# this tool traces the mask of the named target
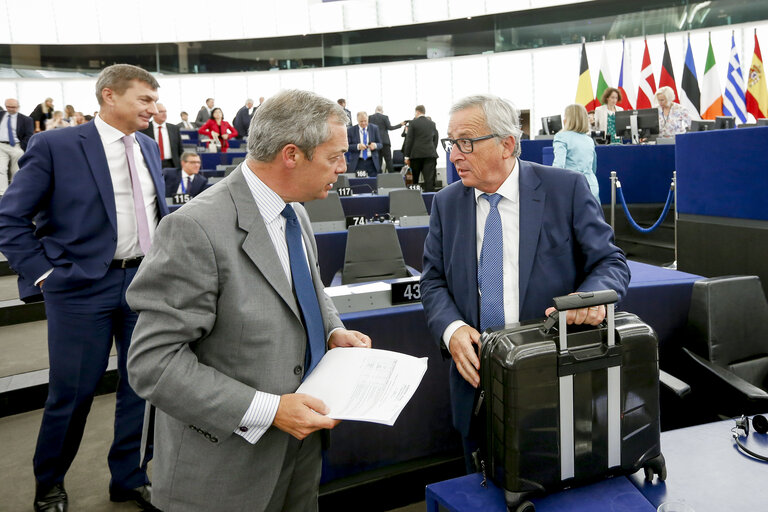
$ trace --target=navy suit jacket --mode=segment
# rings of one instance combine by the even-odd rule
[[[590,191],[584,176],[579,173],[519,160],[514,172],[519,172],[519,303],[520,321],[543,318],[545,309],[552,305],[552,298],[577,291],[616,290],[620,298],[624,296],[630,280],[630,273],[624,254],[613,242],[613,230],[604,220],[600,206]],[[423,272],[421,278],[422,301],[431,333],[443,350],[442,334],[451,322],[461,320],[479,330],[479,299],[477,281],[476,208],[474,189],[466,187],[459,180],[436,194],[432,206],[429,232],[425,242]],[[450,374],[451,397],[454,425],[465,437],[469,432],[470,417],[475,391],[461,376],[452,362]]]
[[[170,123],[166,123],[169,140],[164,142],[164,144],[170,144],[170,148],[171,158],[175,167],[179,168],[181,164],[180,157],[183,152],[183,145],[180,133],[180,129],[177,126]],[[144,134],[154,140],[154,121],[152,121],[147,129],[140,131]]]
[[[357,149],[357,144],[361,143],[359,129],[359,125],[355,125],[347,129],[349,150],[347,154],[347,160],[349,169],[354,170],[360,157],[360,150]],[[379,157],[379,151],[383,145],[378,128],[377,126],[369,123],[368,128],[368,135],[369,143],[373,142],[377,144],[377,149],[371,151],[371,157],[375,168],[377,172],[381,172],[381,163]]]
[[[18,113],[17,116],[17,121],[16,134],[20,142],[20,146],[22,150],[26,150],[29,139],[34,133],[34,124],[31,117]],[[4,122],[6,111],[0,111],[0,123]]]
[[[0,201],[0,249],[7,258],[11,267],[19,274],[19,289],[22,300],[41,293],[34,282],[48,270],[55,269],[45,281],[46,290],[61,291],[85,285],[104,277],[114,256],[117,240],[115,197],[106,157],[95,123],[91,122],[76,127],[42,132],[33,137],[25,153],[19,160],[20,170]],[[158,200],[158,211],[161,218],[168,213],[157,145],[152,139],[138,132],[135,136],[153,180]]]
[[[182,170],[180,169],[167,168],[162,170],[165,184],[165,193],[166,197],[173,197],[177,191],[181,181]],[[200,174],[195,174],[191,184],[187,192],[191,197],[194,197],[211,186],[206,177]]]

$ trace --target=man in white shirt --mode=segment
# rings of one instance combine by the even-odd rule
[[[183,150],[179,128],[167,122],[167,108],[162,104],[158,102],[156,106],[158,111],[153,117],[153,120],[148,128],[141,132],[152,138],[157,142],[160,154],[162,168],[179,168],[181,164],[179,158]]]
[[[180,113],[181,122],[176,125],[179,129],[188,130],[195,130],[195,128],[189,120],[189,115],[185,110]]]
[[[6,111],[0,111],[0,197],[8,187],[9,181],[18,170],[18,160],[23,154],[29,139],[34,132],[34,125],[32,119],[18,112],[19,104],[15,98],[7,98],[5,102]]]
[[[317,262],[317,250],[309,219],[300,202],[325,198],[338,176],[346,170],[344,154],[347,150],[344,112],[336,103],[306,91],[287,90],[272,97],[256,110],[248,142],[249,156],[229,176],[161,222],[155,246],[128,291],[128,302],[139,314],[128,365],[131,382],[139,394],[157,407],[153,468],[154,504],[164,510],[204,511],[229,510],[304,512],[316,510],[321,466],[321,430],[333,428],[339,422],[325,416],[329,409],[319,399],[294,392],[327,350],[337,347],[370,347],[370,337],[344,329],[334,305],[324,292]]]
[[[165,182],[166,197],[173,197],[174,195],[187,194],[191,197],[194,197],[211,186],[208,182],[208,179],[200,173],[201,163],[201,157],[195,152],[190,151],[182,153],[181,160],[181,169],[164,169],[163,174]]]
[[[162,193],[163,188],[157,144],[141,133],[156,112],[158,82],[151,74],[135,66],[119,64],[105,68],[97,79],[96,88],[100,109],[94,121],[64,130],[45,131],[34,136],[19,163],[21,169],[0,202],[0,249],[18,274],[22,299],[42,292],[46,308],[50,362],[49,389],[33,463],[37,487],[34,505],[36,511],[66,511],[68,498],[64,486],[64,477],[77,452],[96,387],[107,366],[114,339],[117,354],[119,379],[115,412],[114,439],[108,458],[111,476],[109,493],[111,501],[133,501],[152,511],[145,462],[139,458],[145,403],[129,386],[125,366],[136,315],[125,302],[125,292],[149,248],[159,219],[168,212]]]
[[[358,124],[347,129],[347,134],[350,151],[347,156],[350,172],[365,171],[369,177],[375,177],[381,169],[381,164],[379,156],[379,152],[382,145],[381,137],[377,126],[369,123],[367,112],[359,112],[357,115]]]

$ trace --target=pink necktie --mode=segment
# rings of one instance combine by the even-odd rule
[[[139,243],[142,252],[146,255],[149,250],[151,242],[148,223],[142,190],[135,163],[133,148],[134,144],[134,140],[132,135],[127,135],[122,138],[126,151],[126,154],[129,168],[132,187],[134,207],[137,224]]]

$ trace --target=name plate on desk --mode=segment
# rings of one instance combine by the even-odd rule
[[[421,191],[422,189],[422,187],[420,185],[416,184],[412,184],[407,186],[407,188],[411,190],[417,190]]]
[[[347,228],[354,225],[362,225],[367,224],[368,220],[365,216],[347,216],[346,219],[346,226]]]
[[[335,189],[335,190],[340,197],[346,197],[351,196],[353,195],[353,191],[351,187],[342,187],[340,188]]]
[[[172,204],[175,205],[181,205],[186,203],[190,201],[192,197],[188,194],[176,194],[172,196]]]
[[[402,280],[391,283],[392,305],[396,305],[412,303],[417,303],[421,301],[420,281],[418,277],[414,277],[410,281]]]
[[[368,176],[368,175],[367,171],[363,170],[357,170],[355,174],[355,177],[360,178],[367,178]]]

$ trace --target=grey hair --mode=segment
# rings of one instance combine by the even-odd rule
[[[667,102],[671,105],[675,98],[675,92],[671,87],[667,86],[661,86],[656,92],[654,96],[661,94],[666,98]]]
[[[99,105],[103,104],[102,91],[108,88],[121,96],[131,85],[131,81],[136,80],[145,83],[156,91],[160,86],[156,79],[147,71],[139,67],[127,64],[114,64],[103,69],[97,78],[95,91]]]
[[[460,111],[470,108],[478,107],[483,111],[486,123],[491,133],[495,134],[501,137],[512,136],[515,142],[515,147],[513,153],[513,157],[518,157],[521,153],[520,139],[522,135],[522,131],[520,127],[520,114],[517,108],[508,100],[489,94],[481,94],[466,97],[460,100],[451,107],[449,114],[452,115]]]
[[[316,147],[328,141],[332,136],[329,123],[336,123],[346,126],[348,118],[343,109],[335,102],[308,91],[292,89],[283,91],[267,99],[255,112],[250,124],[248,135],[248,158],[261,162],[271,162],[287,144],[295,144],[311,161]]]
[[[383,107],[380,105],[379,105],[375,107],[375,112],[378,113],[383,113]]]

